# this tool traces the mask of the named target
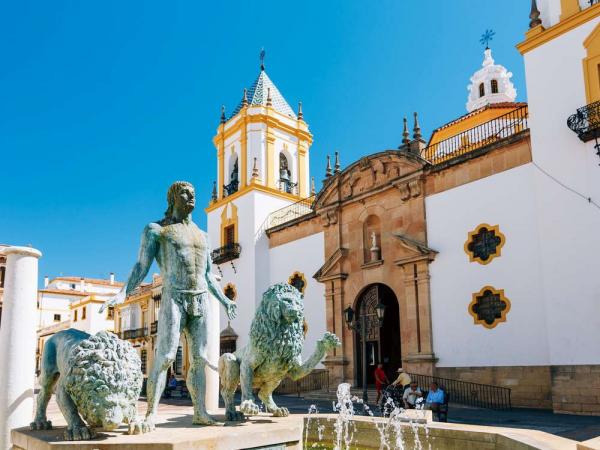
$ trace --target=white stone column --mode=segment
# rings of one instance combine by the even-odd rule
[[[10,429],[28,426],[33,418],[35,370],[36,332],[36,313],[38,274],[38,260],[42,253],[30,247],[8,247],[2,251],[7,257],[2,316],[2,322],[0,328],[0,449],[11,449]]]
[[[209,298],[207,316],[208,316],[207,325],[207,354],[208,360],[213,367],[218,367],[219,352],[220,346],[220,319],[221,305],[214,296],[210,295]],[[219,376],[217,372],[206,366],[205,372],[206,378],[206,389],[205,402],[207,410],[214,414],[218,408],[219,394]]]

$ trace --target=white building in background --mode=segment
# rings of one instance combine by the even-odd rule
[[[6,268],[6,255],[5,257],[1,251],[9,246],[5,244],[0,244],[0,325],[1,323],[2,307],[2,303],[4,287],[4,283],[6,272],[5,274]]]
[[[227,294],[238,302],[238,317],[230,323],[238,337],[237,347],[247,344],[251,320],[264,291],[271,284],[293,280],[304,292],[306,317],[308,328],[306,351],[312,351],[315,341],[326,331],[324,311],[324,287],[310,278],[323,262],[323,232],[290,244],[289,248],[270,248],[270,242],[264,231],[270,226],[270,215],[281,208],[297,203],[296,215],[310,211],[310,201],[300,202],[312,195],[309,167],[309,150],[313,139],[299,103],[297,113],[293,110],[262,67],[252,87],[244,90],[241,102],[229,118],[223,113],[213,142],[217,150],[217,180],[211,204],[206,210],[208,217],[208,232],[214,252],[213,261],[222,275],[222,284]],[[221,314],[222,330],[228,325],[225,315]]]
[[[51,280],[45,277],[44,282],[44,288],[38,291],[37,317],[38,335],[38,356],[40,356],[46,341],[54,334],[64,329],[73,328],[92,334],[102,330],[115,331],[114,312],[112,307],[100,315],[99,310],[102,305],[122,288],[123,283],[116,281],[112,272],[108,279],[100,279],[77,277],[57,277]]]

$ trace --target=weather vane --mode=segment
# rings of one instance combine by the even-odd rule
[[[480,39],[480,43],[486,46],[486,49],[489,49],[489,42],[492,41],[494,36],[495,36],[495,32],[491,29],[487,29],[482,35]]]
[[[259,57],[261,62],[261,70],[265,70],[264,61],[266,53],[264,47],[261,50]]]

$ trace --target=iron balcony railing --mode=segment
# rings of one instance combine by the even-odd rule
[[[126,330],[121,333],[121,339],[127,340],[128,339],[132,339],[144,337],[148,334],[147,331],[148,331],[146,327],[142,327],[142,328]]]
[[[577,109],[576,113],[570,116],[567,120],[567,126],[574,132],[575,132],[581,141],[586,142],[591,140],[600,138],[600,101],[595,102]]]
[[[322,369],[315,369],[308,375],[296,381],[286,377],[283,380],[273,393],[278,394],[296,394],[299,398],[301,393],[316,391],[329,391],[329,374],[328,370]]]
[[[412,380],[417,382],[420,388],[428,390],[431,383],[434,381],[448,394],[449,402],[456,403],[469,406],[500,410],[511,409],[511,389],[503,387],[462,381],[454,379],[450,379],[433,376],[417,374],[410,374]]]
[[[267,219],[267,229],[275,227],[312,213],[315,196],[312,196],[298,201],[292,204],[275,211],[270,214]]]
[[[237,180],[233,180],[228,184],[223,186],[224,193],[224,197],[226,197],[238,191],[239,185],[239,181]]]
[[[212,251],[211,255],[213,264],[220,264],[239,258],[241,251],[241,245],[237,243],[232,243],[216,249]]]
[[[422,156],[434,165],[445,162],[469,153],[520,133],[528,128],[528,106],[523,106],[501,116],[441,141],[433,143],[423,150]]]

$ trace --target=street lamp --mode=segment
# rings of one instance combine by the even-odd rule
[[[367,352],[366,345],[367,323],[367,319],[370,317],[376,317],[379,328],[383,325],[383,321],[385,312],[385,305],[380,302],[375,306],[375,314],[360,314],[358,321],[354,322],[355,312],[351,306],[348,306],[343,312],[345,320],[349,329],[360,336],[362,351],[362,391],[363,389],[362,398],[365,405],[368,403],[367,385]]]

